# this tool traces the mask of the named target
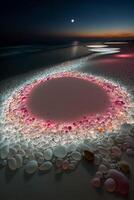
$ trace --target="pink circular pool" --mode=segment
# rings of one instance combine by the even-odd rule
[[[104,111],[107,107],[109,104],[109,99],[107,94],[105,90],[96,84],[81,78],[71,77],[58,77],[60,78],[55,78],[39,84],[34,87],[30,93],[27,101],[27,105],[29,112],[30,112],[37,117],[44,119],[58,121],[70,121],[81,118],[85,115],[100,113]]]

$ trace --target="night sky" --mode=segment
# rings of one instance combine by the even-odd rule
[[[62,38],[127,38],[134,38],[134,0],[5,0],[1,1],[0,10],[0,44],[12,42],[25,42],[29,41],[34,42],[38,42],[44,41],[49,38],[49,39]],[[72,19],[74,20],[72,24]]]

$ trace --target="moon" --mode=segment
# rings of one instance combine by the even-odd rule
[[[74,23],[76,21],[73,19],[71,19],[71,23]]]

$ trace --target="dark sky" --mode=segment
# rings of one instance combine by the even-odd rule
[[[19,41],[32,40],[42,40],[49,36],[54,37],[106,37],[134,37],[134,0],[2,0],[0,7],[0,43],[12,40],[15,41]],[[75,19],[74,23],[71,23],[71,19]]]

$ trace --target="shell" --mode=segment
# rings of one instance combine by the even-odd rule
[[[118,171],[119,170],[114,169],[110,169],[108,172],[108,177],[110,177],[114,179],[115,181],[117,186],[116,187],[116,191],[120,193],[120,194],[127,195],[129,190],[129,183],[128,179],[123,173]]]
[[[101,186],[101,181],[99,177],[96,177],[92,179],[91,184],[93,187],[98,188]]]
[[[112,178],[108,178],[104,183],[104,187],[106,191],[110,192],[114,192],[116,188],[116,183],[114,179]]]

